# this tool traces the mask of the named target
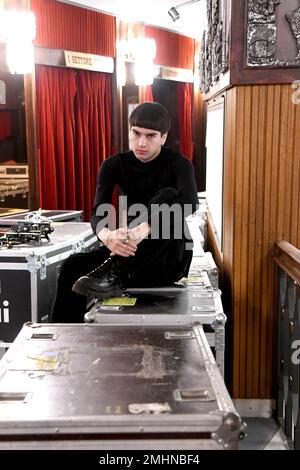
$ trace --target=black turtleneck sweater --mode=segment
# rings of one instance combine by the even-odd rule
[[[160,154],[153,160],[147,163],[144,163],[137,159],[132,151],[118,154],[109,158],[102,163],[98,175],[96,192],[91,220],[92,229],[96,234],[96,229],[97,225],[104,217],[96,215],[97,208],[105,203],[112,203],[112,197],[115,186],[118,186],[120,194],[127,196],[127,202],[128,208],[133,204],[139,203],[147,206],[155,193],[164,188],[169,187],[177,189],[181,195],[180,203],[190,205],[190,211],[185,213],[185,217],[197,209],[198,199],[193,167],[190,161],[178,152],[168,147],[162,147]]]

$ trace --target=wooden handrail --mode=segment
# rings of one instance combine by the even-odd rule
[[[296,248],[288,242],[284,240],[276,242],[274,246],[274,260],[294,281],[300,285],[300,250]]]

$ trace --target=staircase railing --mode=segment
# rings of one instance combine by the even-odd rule
[[[286,241],[279,241],[275,243],[274,252],[274,258],[278,266],[279,281],[278,288],[277,327],[278,338],[277,339],[278,350],[277,371],[277,379],[278,383],[277,392],[277,415],[290,447],[296,450],[300,450],[300,251]]]

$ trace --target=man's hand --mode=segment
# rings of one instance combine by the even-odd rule
[[[144,222],[133,228],[128,230],[129,237],[134,240],[135,240],[136,244],[139,244],[143,239],[147,237],[151,230],[151,229],[148,223],[146,222]]]
[[[137,242],[130,237],[130,231],[126,228],[120,228],[114,231],[110,231],[108,228],[104,228],[98,233],[98,237],[103,243],[111,252],[111,255],[118,255],[123,257],[127,257],[134,256],[137,248]]]

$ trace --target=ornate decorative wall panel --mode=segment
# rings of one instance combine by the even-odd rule
[[[286,0],[248,0],[247,35],[247,66],[279,66],[288,67],[300,65],[300,7],[288,12],[288,6]],[[290,31],[296,41],[297,49],[297,53],[294,58],[278,59],[277,50],[278,37],[281,33],[282,27],[282,21],[279,21],[279,10],[278,8],[281,3],[283,8],[280,11],[280,15],[284,17],[284,21],[289,25]]]
[[[211,86],[219,79],[220,75],[226,71],[228,67],[228,43],[226,35],[226,28],[225,23],[226,11],[225,13],[226,4],[226,0],[207,0],[207,30],[203,33],[201,49],[200,64],[200,72],[201,82],[200,87],[202,91],[208,91]]]

